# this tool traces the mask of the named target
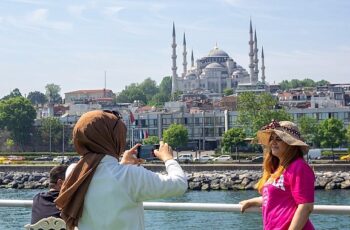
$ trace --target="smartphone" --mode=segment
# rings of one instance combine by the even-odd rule
[[[159,144],[156,144],[152,145],[142,145],[138,146],[137,151],[137,158],[144,158],[142,159],[153,158],[154,156],[154,150],[156,149],[158,150],[160,145]]]

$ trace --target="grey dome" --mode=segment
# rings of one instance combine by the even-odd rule
[[[229,57],[229,56],[226,52],[222,50],[217,47],[215,47],[209,52],[208,56],[211,57]]]
[[[218,63],[214,62],[212,63],[211,63],[204,68],[207,69],[214,69],[221,68],[219,69],[225,68],[223,66]]]

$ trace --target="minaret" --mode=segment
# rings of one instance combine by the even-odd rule
[[[194,62],[193,49],[191,52],[191,67],[194,67]]]
[[[186,76],[187,72],[187,56],[186,45],[186,41],[185,34],[184,32],[183,41],[183,79]]]
[[[176,50],[177,45],[176,42],[175,26],[173,21],[173,31],[172,36],[173,40],[172,45],[172,57],[171,55],[172,61],[172,92],[170,93],[174,94],[177,90],[177,74],[176,57],[177,59]]]
[[[261,69],[261,78],[263,85],[265,82],[265,72],[264,57],[264,53],[263,48],[262,46],[261,60],[262,64]]]
[[[255,76],[254,81],[257,82],[258,80],[259,71],[258,64],[259,61],[258,56],[258,52],[257,39],[256,30],[255,28],[254,35],[254,65],[255,63],[254,68],[254,72]]]
[[[253,83],[254,73],[254,60],[253,43],[254,45],[253,37],[252,22],[250,18],[250,38],[249,42],[250,50],[249,54],[250,60],[249,68],[250,70],[250,83]]]

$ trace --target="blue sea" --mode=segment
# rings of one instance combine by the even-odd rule
[[[150,230],[201,229],[262,229],[261,213],[243,213],[213,212],[167,211],[145,211],[145,223],[146,229]],[[254,197],[258,195],[256,191],[189,191],[184,196],[180,197],[162,200],[160,201],[173,202],[222,203],[237,203],[242,200]],[[30,218],[31,212],[30,208],[16,208],[0,207],[0,230],[8,230],[23,229],[24,225],[30,222]],[[312,214],[311,219],[316,229],[350,229],[350,215],[320,215]],[[316,193],[316,200],[315,204],[340,205],[350,205],[350,190],[340,190],[324,191],[318,190]],[[6,189],[0,189],[0,199],[31,199],[34,195],[43,190],[28,190]]]

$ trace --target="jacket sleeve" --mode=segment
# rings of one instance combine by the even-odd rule
[[[135,167],[129,168],[134,171],[132,173],[132,186],[130,187],[131,193],[135,201],[140,202],[153,199],[168,198],[166,197],[178,196],[184,194],[188,187],[187,183],[187,179],[185,174],[180,166],[177,161],[173,160],[169,160],[165,163],[167,175],[163,175],[153,172],[142,167]]]

